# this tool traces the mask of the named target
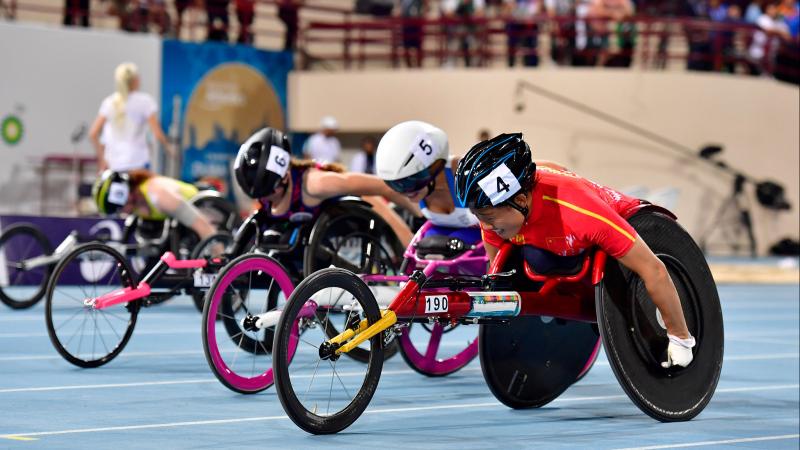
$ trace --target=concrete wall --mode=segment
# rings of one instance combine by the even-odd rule
[[[60,154],[93,156],[95,152],[85,135],[75,146],[70,137],[81,127],[87,129],[94,120],[103,99],[114,92],[113,72],[119,63],[127,61],[136,63],[140,72],[141,90],[159,98],[161,87],[161,42],[156,36],[124,34],[112,31],[59,28],[0,22],[0,120],[11,115],[20,119],[24,130],[21,140],[13,145],[0,140],[0,211],[18,213],[40,213],[40,197],[49,199],[44,210],[52,215],[74,212],[74,201],[77,195],[76,176],[68,166],[49,172],[44,196],[41,195],[41,161],[46,155]],[[92,166],[85,175],[90,180],[94,175]]]
[[[331,73],[295,73],[290,77],[289,120],[292,130],[313,131],[322,115],[331,113],[339,119],[343,132],[381,132],[400,120],[417,119],[433,122],[449,133],[452,153],[463,154],[475,141],[480,128],[487,128],[494,134],[521,130],[533,147],[535,158],[559,160],[583,175],[609,185],[638,192],[677,189],[678,198],[673,206],[685,227],[698,238],[713,221],[712,216],[731,189],[732,178],[709,165],[684,157],[681,153],[528,90],[519,97],[516,93],[518,80],[523,80],[635,124],[694,150],[710,142],[725,146],[723,157],[729,164],[756,178],[776,179],[786,186],[788,197],[796,209],[779,214],[754,206],[756,232],[762,252],[781,236],[797,237],[800,221],[797,214],[800,155],[800,98],[798,88],[768,79],[707,74],[643,72],[589,69],[491,70],[452,70],[343,72]],[[718,233],[709,239],[720,243],[733,240]],[[520,113],[514,109],[520,97],[526,108]]]

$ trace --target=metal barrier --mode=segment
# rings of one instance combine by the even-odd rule
[[[463,65],[485,67],[501,61],[507,65],[535,66],[548,64],[582,66],[627,67],[660,70],[679,67],[691,70],[754,74],[772,74],[781,79],[797,82],[800,77],[800,39],[786,40],[777,34],[764,32],[751,25],[719,22],[698,19],[637,16],[620,21],[572,16],[549,17],[541,16],[526,21],[511,17],[479,17],[464,19],[445,17],[437,19],[405,19],[398,17],[377,18],[356,14],[352,9],[305,2],[297,10],[297,48],[292,48],[287,41],[285,47],[297,50],[299,69],[310,69],[321,63],[328,67],[340,64],[347,69],[379,66],[392,67],[448,66]],[[148,14],[171,14],[179,4],[189,8],[188,19],[181,24],[189,29],[181,35],[191,40],[201,40],[216,32],[219,40],[230,40],[231,31],[239,31],[239,42],[253,43],[256,36],[274,40],[286,35],[287,27],[278,20],[281,16],[278,7],[292,4],[291,0],[254,0],[252,16],[238,15],[232,0],[225,11],[216,10],[207,0],[205,9],[194,7],[186,0],[172,0],[151,11],[127,7],[125,14],[109,12],[137,3],[124,0],[111,0],[109,9],[98,11],[97,5],[90,11],[89,22],[106,28],[118,26],[131,31],[147,30],[140,20],[152,21]],[[0,0],[0,14],[12,19],[25,12],[65,18],[64,7],[55,6],[52,0]],[[81,7],[88,8],[89,0],[67,0],[73,7],[73,22],[81,24]],[[221,24],[208,21],[213,16],[224,18]],[[761,48],[751,53],[754,39]]]
[[[391,67],[425,65],[452,66],[461,58],[465,65],[485,67],[505,58],[506,65],[514,65],[520,58],[523,65],[535,66],[545,62],[542,53],[549,53],[549,64],[664,69],[673,61],[683,61],[689,70],[738,72],[754,74],[780,72],[796,79],[800,73],[797,62],[800,57],[798,40],[788,41],[773,33],[766,33],[751,25],[714,22],[706,20],[637,16],[624,21],[566,16],[562,17],[544,17],[523,21],[509,17],[460,19],[445,18],[432,20],[391,18],[365,20],[309,21],[302,30],[301,47],[305,54],[317,60],[340,61],[346,68],[363,67],[368,63],[382,63]],[[751,56],[750,51],[755,36],[764,42],[760,57]],[[318,52],[319,44],[340,45],[341,51]]]

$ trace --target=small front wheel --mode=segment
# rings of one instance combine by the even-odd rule
[[[69,253],[56,265],[47,287],[45,310],[46,324],[50,340],[60,355],[74,365],[85,368],[98,367],[114,359],[124,348],[133,333],[140,306],[139,300],[98,309],[85,300],[98,298],[113,291],[136,286],[135,276],[127,260],[114,249],[104,244],[88,243],[77,247]]]
[[[381,332],[361,344],[368,352],[368,364],[364,365],[329,350],[328,339],[322,324],[329,320],[325,315],[330,311],[339,309],[349,311],[346,323],[356,325],[365,318],[370,325],[378,321],[381,315],[378,305],[370,289],[357,275],[342,269],[332,268],[318,271],[301,282],[290,297],[277,325],[273,351],[273,366],[278,396],[288,416],[302,429],[312,434],[329,434],[339,432],[353,423],[366,409],[377,387],[384,359]]]

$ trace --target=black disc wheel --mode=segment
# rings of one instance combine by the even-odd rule
[[[690,420],[703,410],[714,394],[722,368],[724,336],[722,311],[715,284],[702,252],[685,230],[674,220],[661,214],[645,212],[631,218],[630,222],[640,236],[664,264],[677,292],[689,332],[696,338],[696,345],[693,349],[693,361],[686,367],[675,366],[665,369],[660,364],[667,359],[668,338],[663,320],[640,278],[611,258],[607,263],[603,283],[598,289],[596,304],[601,334],[610,365],[624,391],[643,412],[662,422]]]

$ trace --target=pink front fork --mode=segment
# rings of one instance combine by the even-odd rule
[[[118,289],[93,299],[85,299],[83,303],[96,309],[104,309],[119,304],[134,301],[149,296],[151,292],[151,288],[148,280],[143,280],[136,288],[128,287]],[[161,256],[159,264],[165,264],[168,268],[177,269],[193,269],[205,267],[208,263],[207,259],[184,260],[178,260],[172,252],[167,252]],[[155,271],[151,271],[151,273],[160,273]]]

